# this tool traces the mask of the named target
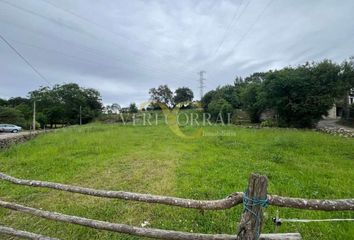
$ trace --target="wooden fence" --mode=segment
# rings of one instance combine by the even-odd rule
[[[274,240],[286,239],[291,240],[301,239],[301,235],[297,233],[273,234],[261,234],[261,230],[263,222],[263,208],[268,205],[283,207],[311,210],[336,211],[354,211],[354,199],[322,200],[283,197],[275,195],[271,195],[267,194],[267,188],[268,182],[267,177],[256,174],[252,174],[249,179],[248,188],[246,192],[236,192],[223,199],[217,200],[199,200],[179,198],[155,195],[118,191],[108,191],[50,182],[20,179],[1,173],[0,174],[0,179],[16,184],[35,187],[41,187],[98,197],[119,199],[150,203],[154,203],[186,208],[206,210],[222,210],[231,208],[239,204],[243,203],[244,209],[238,228],[237,234],[233,235],[221,234],[212,234],[192,233],[150,228],[144,228],[90,219],[37,209],[10,202],[0,201],[0,207],[9,209],[52,220],[70,223],[97,229],[138,236],[162,239],[189,240],[226,240],[245,239],[249,240],[253,239]],[[31,239],[56,239],[37,234],[18,230],[0,225],[0,233]]]

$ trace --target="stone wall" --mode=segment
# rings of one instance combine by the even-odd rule
[[[315,129],[318,131],[323,132],[328,134],[337,135],[343,137],[354,137],[354,133],[353,131],[342,128],[332,128],[320,127]]]
[[[19,143],[24,142],[33,138],[39,134],[41,132],[35,132],[29,133],[31,132],[24,132],[26,133],[10,134],[6,134],[6,138],[5,136],[2,136],[0,139],[0,149],[8,148],[11,145]]]

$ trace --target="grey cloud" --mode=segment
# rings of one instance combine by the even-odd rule
[[[0,4],[0,33],[3,35],[53,83],[76,82],[86,87],[92,87],[101,91],[105,103],[117,102],[124,106],[133,101],[140,103],[148,99],[148,89],[161,84],[167,84],[173,89],[182,86],[191,87],[198,97],[197,71],[207,70],[207,90],[223,84],[232,83],[236,75],[245,76],[256,71],[262,71],[326,58],[341,61],[354,54],[353,48],[354,24],[352,17],[354,2],[350,0],[338,2],[329,0],[317,1],[244,0],[174,1],[161,0],[151,1],[131,1],[43,0],[2,0]],[[28,92],[46,84],[27,67],[4,43],[0,43],[0,97],[23,96]]]

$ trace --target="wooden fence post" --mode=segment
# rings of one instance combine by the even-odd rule
[[[244,196],[244,211],[241,217],[240,223],[238,229],[238,239],[243,240],[255,240],[259,238],[261,232],[263,220],[263,209],[267,204],[267,190],[268,180],[266,176],[256,174],[252,174],[249,179],[249,183],[248,188]]]

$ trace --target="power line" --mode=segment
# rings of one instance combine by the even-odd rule
[[[74,12],[64,8],[52,3],[47,0],[40,0],[55,8],[65,12],[80,19],[97,27],[111,34],[113,34],[121,38],[124,38],[130,41],[132,40],[132,39],[124,35],[122,35],[116,32],[106,28],[106,27],[78,14]],[[151,46],[148,45],[143,42],[141,42],[143,45],[149,49],[151,49]],[[188,75],[186,72],[184,76],[183,73],[178,75],[182,76],[180,77],[183,79]],[[154,53],[155,51],[155,54],[161,57],[164,57],[160,53],[153,50]],[[181,66],[180,69],[184,69],[185,65],[186,64],[182,64],[182,68]],[[212,9],[216,7],[214,6],[217,4],[213,4]],[[162,51],[165,53],[170,54],[170,52]],[[205,20],[204,23],[203,22],[202,27],[205,23]]]
[[[234,46],[231,51],[232,52],[236,49],[245,38],[252,30],[257,23],[263,15],[267,9],[271,4],[273,1],[274,0],[270,0],[267,4],[262,10],[259,15],[258,15],[256,19],[250,27],[240,39],[239,39]]]
[[[183,69],[187,66],[188,62],[187,61],[179,68]],[[216,4],[214,3],[210,10],[211,13],[215,8]],[[202,25],[201,25],[203,29],[204,25],[205,27],[206,21],[205,19]],[[202,89],[199,91],[203,91],[204,90],[200,87],[198,88]],[[203,88],[205,87],[204,84],[202,84],[200,85],[204,87]],[[195,68],[199,68],[197,67],[201,65],[201,64],[197,64],[199,65]],[[201,95],[201,99],[203,94],[203,93],[199,94]],[[244,0],[240,0],[242,1]]]
[[[5,0],[0,0],[3,3],[7,5],[22,11],[32,15],[34,15],[38,17],[46,20],[61,26],[63,26],[73,31],[80,32],[80,33],[84,33],[90,36],[90,34],[84,31],[78,31],[78,29],[73,27],[74,26],[69,25],[57,20],[46,16],[38,13],[34,11],[30,10],[27,9],[12,3]]]
[[[221,47],[224,43],[228,35],[227,34],[230,30],[233,24],[239,20],[245,11],[249,4],[250,4],[251,0],[249,0],[243,9],[244,10],[240,13],[242,14],[237,14],[240,12],[241,6],[243,2],[243,0],[241,0],[240,6],[239,6],[235,12],[235,13],[230,23],[226,29],[222,38],[220,42],[214,52],[213,56],[217,55],[217,54],[221,48]],[[237,20],[236,18],[237,16]]]
[[[48,21],[64,27],[69,29],[72,31],[77,32],[81,34],[83,34],[98,41],[103,42],[103,38],[99,38],[89,32],[85,31],[81,31],[74,27],[57,20],[38,13],[34,11],[30,10],[9,2],[5,0],[0,0],[0,2],[1,2],[19,10],[38,17]],[[114,47],[120,50],[123,48],[118,47],[114,41],[106,40],[104,40],[104,42],[111,44],[110,47]],[[135,53],[131,53],[133,57],[139,56],[145,59],[148,58],[137,52],[133,52]]]
[[[198,30],[198,32],[199,34],[201,30],[204,29],[207,22],[207,19],[204,19],[203,23],[201,24]],[[214,10],[217,4],[213,1],[212,0],[212,5],[210,9],[207,11],[210,13],[212,13]]]
[[[241,43],[251,31],[260,19],[270,5],[272,4],[273,0],[270,0],[265,6],[257,17],[256,19],[248,29],[241,37],[232,48],[230,52],[232,53]]]
[[[28,47],[37,49],[42,51],[53,52],[61,55],[65,57],[70,58],[79,62],[80,62],[93,65],[97,65],[117,70],[117,68],[113,65],[111,65],[103,64],[102,61],[97,61],[90,59],[81,58],[75,55],[68,54],[54,49],[49,48],[41,47],[37,45],[30,44],[15,40],[12,40],[12,41],[17,43]],[[131,66],[132,65],[122,62],[120,62],[127,66]],[[157,72],[163,74],[167,74],[167,72]],[[145,67],[147,71],[148,70],[152,70],[153,69],[149,69]],[[182,78],[177,76],[177,79],[182,79]],[[99,55],[97,54],[97,56],[101,56]],[[116,59],[119,60],[121,59]],[[140,66],[143,67],[145,66]]]
[[[47,83],[47,84],[52,85],[48,80],[48,79],[41,74],[25,57],[13,46],[12,46],[10,42],[8,42],[4,36],[0,34],[0,38],[7,44],[9,48],[13,50],[29,67],[42,79]]]
[[[113,56],[104,54],[97,50],[86,46],[77,44],[60,38],[60,41],[64,42],[73,46],[75,46],[75,49],[101,58],[109,62],[113,60],[114,61],[131,69],[131,67],[138,66],[146,70],[156,73],[169,75],[171,73],[162,69],[157,69],[142,63],[138,62],[133,65],[127,62],[120,58]],[[86,62],[90,62],[93,63],[98,61],[88,60],[75,56],[56,50],[37,46],[32,44],[21,42],[16,40],[12,40],[13,42],[33,48],[36,48],[41,50],[48,51],[56,52],[67,57],[68,57]],[[6,23],[12,25],[10,26],[18,28],[36,35],[36,36],[40,35],[44,37],[52,39],[56,41],[57,39],[50,35],[37,31],[32,31],[28,29],[13,23],[6,22]],[[185,76],[180,74],[175,74],[177,79],[185,79]],[[100,65],[109,66],[104,64],[103,65],[101,61]],[[111,66],[112,68],[115,66]]]
[[[127,38],[125,39],[131,40],[131,39],[123,35],[119,34],[118,33],[107,29],[103,26],[92,21],[91,20],[81,16],[74,12],[64,8],[60,7],[57,5],[52,3],[47,0],[40,0],[43,1],[55,8],[65,12],[78,18],[84,21],[94,25],[99,28],[104,30],[105,31],[118,36],[122,38]],[[211,11],[214,9],[216,4],[213,4]],[[183,64],[181,68],[183,70],[186,64]],[[146,44],[142,43],[147,47],[150,48],[150,46]],[[203,21],[205,22],[201,25],[204,26],[206,21]],[[162,55],[158,53],[157,55],[161,56]],[[181,75],[181,76],[185,77],[182,75]],[[167,51],[166,53],[168,53]],[[249,2],[248,3],[249,5]]]
[[[220,42],[215,49],[213,55],[207,58],[210,59],[215,56],[216,56],[219,51],[224,43],[228,35],[227,34],[230,30],[234,23],[235,22],[237,23],[241,17],[242,17],[245,12],[251,1],[252,0],[249,0],[241,10],[241,6],[243,2],[243,0],[241,0],[241,4],[240,5],[236,10],[231,20],[222,37]],[[201,65],[200,63],[199,66]],[[205,66],[205,63],[204,64]]]
[[[133,39],[124,35],[122,35],[119,33],[106,28],[106,27],[93,21],[74,12],[59,6],[50,2],[46,0],[40,0],[51,6],[55,8],[65,12],[68,14],[80,19],[101,29],[109,33],[119,37],[122,38],[124,38],[130,41]],[[142,42],[140,43],[144,45],[144,46],[150,49],[152,47]],[[157,55],[161,57],[163,56],[159,53],[153,50],[155,53]],[[164,50],[165,53],[170,54],[170,52],[165,52]]]
[[[70,30],[85,34],[96,39],[101,41],[103,39],[98,39],[90,33],[86,31],[77,31],[80,29],[77,29],[71,25],[65,24],[60,21],[53,19],[41,14],[39,14],[31,10],[26,9],[22,7],[9,2],[5,0],[0,0],[2,2],[17,9],[36,16],[49,21],[65,27],[70,29]],[[101,25],[94,22],[71,11],[64,8],[62,8],[54,4],[49,2],[46,0],[41,0],[48,4],[77,18],[78,18],[83,21],[87,22],[108,32],[116,35],[130,40],[130,39],[115,32],[112,32]],[[186,79],[187,73],[183,74],[178,74],[180,79]],[[116,59],[124,64],[125,62],[121,59]],[[168,71],[165,71],[161,69],[158,70],[162,71],[168,73]],[[153,71],[158,73],[157,69]],[[141,63],[137,61],[138,64],[141,65]],[[215,4],[212,6],[215,7]]]
[[[46,20],[57,24],[61,26],[63,26],[73,31],[79,32],[79,33],[87,35],[87,36],[95,38],[97,40],[102,41],[102,39],[96,37],[88,32],[84,31],[79,31],[71,26],[63,23],[59,21],[48,17],[30,10],[24,8],[6,1],[7,0],[0,0],[1,2],[6,4],[12,7],[25,12],[29,14],[31,14]],[[188,74],[178,74],[180,75],[180,79],[185,79],[187,75]],[[113,44],[112,47],[116,47],[116,48],[121,50],[121,48],[117,47],[114,42],[110,42]],[[138,61],[137,61],[134,59],[138,64],[142,65],[143,64]],[[140,54],[133,54],[134,58],[135,57]],[[168,74],[172,74],[169,72],[165,71],[167,75]],[[149,68],[153,68],[156,66],[152,66]],[[119,59],[119,61],[123,61],[124,62],[122,59]],[[147,57],[141,56],[145,59]],[[159,71],[154,70],[157,72]]]
[[[101,62],[90,59],[81,58],[75,55],[68,54],[58,50],[32,44],[30,44],[15,40],[12,39],[12,41],[18,44],[20,44],[28,47],[37,49],[42,51],[53,52],[69,58],[74,59],[78,61],[83,62],[88,64],[92,64],[104,66],[109,68],[116,69],[116,66],[112,65],[101,64],[103,63]]]

